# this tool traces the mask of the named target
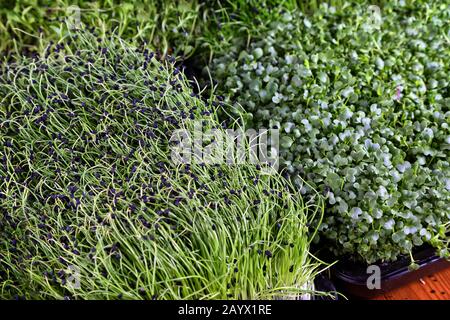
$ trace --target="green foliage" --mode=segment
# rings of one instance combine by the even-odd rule
[[[73,23],[76,16],[73,6],[79,7],[80,22],[85,26],[99,28],[105,32],[114,29],[123,39],[145,41],[164,55],[169,54],[183,58],[188,58],[196,53],[203,58],[207,58],[216,51],[220,52],[222,47],[238,34],[258,34],[260,25],[273,17],[273,13],[280,8],[313,12],[322,1],[318,0],[303,1],[297,0],[282,0],[220,1],[157,0],[131,1],[103,0],[98,1],[88,0],[0,0],[0,52],[8,56],[39,51],[48,40],[57,40],[68,32],[68,23]],[[337,0],[327,1],[337,6],[343,6],[344,2]]]
[[[310,16],[297,11],[278,10],[250,36],[237,37],[217,53],[211,65],[211,74],[221,92],[238,105],[233,109],[240,113],[240,105],[247,111],[248,126],[255,127],[279,127],[285,135],[281,137],[281,155],[285,166],[303,193],[310,189],[295,177],[301,176],[321,190],[328,198],[328,209],[321,227],[322,240],[331,242],[333,252],[339,255],[348,254],[368,262],[380,260],[394,260],[401,254],[408,254],[412,248],[430,242],[444,256],[448,256],[444,226],[450,219],[450,127],[449,63],[450,57],[450,7],[448,3],[395,1],[383,6],[379,26],[367,4],[356,5],[344,4],[337,8],[324,4]]]
[[[1,0],[6,3],[0,6],[0,52],[4,51],[8,54],[14,53],[19,54],[39,51],[50,40],[57,40],[66,35],[70,28],[80,27],[79,22],[86,27],[93,27],[104,32],[115,30],[118,35],[130,41],[134,40],[145,41],[165,55],[165,54],[188,56],[194,53],[195,38],[200,33],[202,26],[199,22],[207,16],[208,8],[203,8],[199,2],[182,0],[172,1],[162,1],[146,0],[137,2],[108,0],[94,1],[83,0],[79,1],[59,0],[55,1],[47,0]],[[79,16],[75,9],[79,7]]]
[[[322,199],[317,194],[304,199],[277,174],[265,174],[260,167],[248,164],[239,166],[194,164],[175,166],[170,155],[169,137],[175,129],[190,129],[196,120],[204,122],[205,129],[221,126],[214,111],[215,100],[202,101],[192,91],[183,73],[175,67],[173,59],[160,60],[144,46],[132,47],[115,36],[104,38],[82,32],[49,46],[42,58],[23,58],[15,64],[3,64],[0,81],[0,298],[23,297],[37,299],[247,299],[270,298],[307,293],[321,263],[309,254],[309,246],[315,231],[309,224],[313,218],[323,215]],[[80,287],[74,286],[78,277]]]

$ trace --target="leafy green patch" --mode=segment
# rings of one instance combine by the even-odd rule
[[[394,260],[401,254],[408,254],[414,246],[430,243],[439,249],[442,256],[449,256],[445,245],[446,237],[443,226],[450,220],[450,164],[450,94],[449,90],[450,28],[447,22],[450,18],[450,5],[437,3],[395,1],[382,7],[380,21],[369,8],[368,4],[354,5],[347,4],[337,8],[323,5],[310,16],[297,11],[278,11],[250,37],[236,38],[231,45],[217,52],[211,66],[211,73],[220,91],[237,104],[234,109],[239,113],[242,106],[251,127],[274,127],[282,130],[281,155],[285,166],[303,193],[309,190],[297,177],[302,177],[320,189],[328,198],[328,211],[321,228],[321,236],[335,244],[331,249],[337,254],[350,254],[370,262],[378,260]]]

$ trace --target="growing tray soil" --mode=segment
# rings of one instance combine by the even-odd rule
[[[362,298],[366,299],[386,294],[390,291],[405,285],[426,275],[431,273],[435,273],[447,267],[450,267],[450,263],[436,255],[433,248],[426,247],[418,250],[413,256],[420,268],[413,271],[409,271],[410,258],[402,258],[395,262],[378,264],[381,272],[381,282],[380,289],[368,289],[367,284],[367,279],[373,273],[367,273],[367,269],[368,265],[347,260],[342,260],[332,268],[332,278],[338,290],[349,298]]]

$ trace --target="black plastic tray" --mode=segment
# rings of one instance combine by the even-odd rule
[[[367,281],[371,273],[367,273],[368,264],[359,263],[346,259],[340,259],[338,263],[331,268],[332,279],[336,286],[338,291],[350,298],[370,298],[380,295],[418,279],[427,274],[436,272],[450,266],[449,262],[437,256],[434,249],[429,247],[422,247],[416,251],[413,255],[415,262],[419,265],[419,269],[413,271],[408,268],[411,262],[410,258],[404,257],[390,263],[382,263],[376,264],[380,269],[380,289],[369,289],[367,285]]]
[[[332,295],[333,296],[328,296],[314,295],[312,296],[312,300],[339,300],[338,292],[336,288],[330,278],[329,273],[330,272],[326,272],[318,275],[314,280],[315,290],[328,293]]]

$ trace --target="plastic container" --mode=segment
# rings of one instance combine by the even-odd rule
[[[339,297],[337,293],[337,290],[334,284],[330,279],[330,278],[327,273],[329,272],[325,273],[322,273],[317,276],[314,280],[314,284],[315,290],[323,292],[331,293],[332,297],[328,296],[314,295],[312,295],[312,300],[339,300]]]
[[[368,278],[374,273],[368,271],[368,264],[356,263],[353,261],[342,259],[331,269],[332,278],[338,290],[349,298],[361,298],[366,299],[381,295],[406,284],[412,281],[417,280],[427,274],[436,272],[450,266],[450,263],[436,255],[434,249],[429,247],[424,247],[416,251],[413,255],[415,261],[420,267],[416,270],[410,270],[409,266],[412,261],[408,258],[401,258],[395,262],[376,264],[380,269],[380,289],[369,289],[367,283]]]

